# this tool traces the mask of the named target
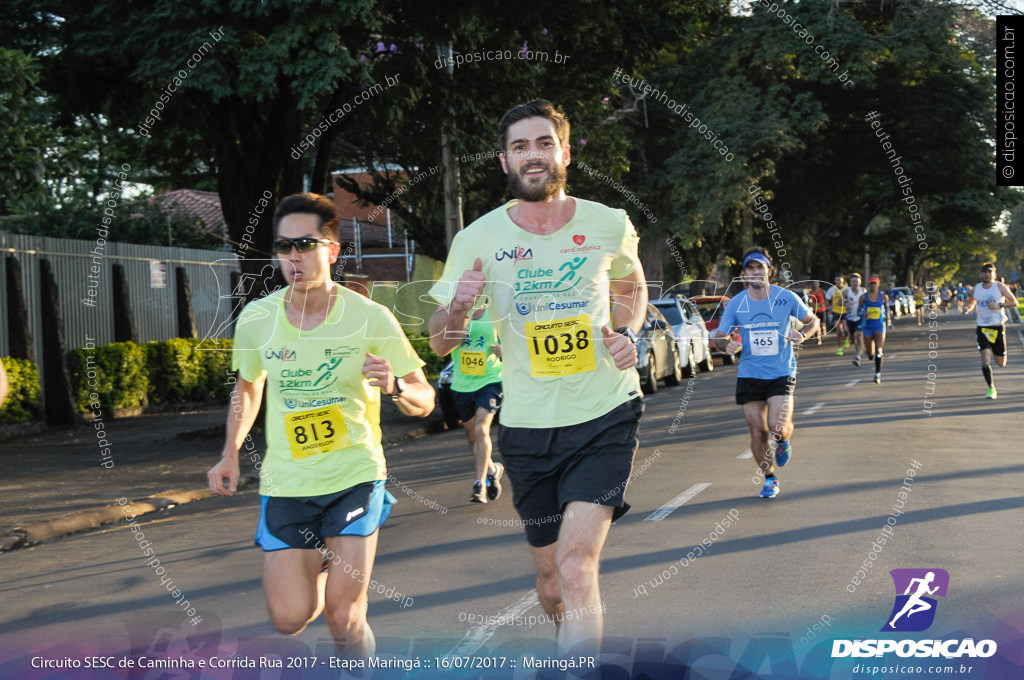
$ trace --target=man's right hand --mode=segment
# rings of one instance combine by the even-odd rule
[[[237,488],[237,484],[239,476],[239,463],[237,455],[224,457],[212,468],[207,472],[209,487],[213,493],[219,495],[233,495]],[[227,486],[224,485],[224,478],[228,478],[228,482]]]
[[[458,283],[455,297],[451,306],[451,312],[464,317],[472,308],[483,291],[485,278],[482,268],[482,260],[477,257],[472,268],[465,270]]]

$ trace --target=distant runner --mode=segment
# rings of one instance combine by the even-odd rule
[[[969,293],[963,312],[965,316],[977,307],[977,344],[981,354],[982,371],[989,388],[985,396],[989,399],[997,399],[997,394],[991,365],[992,357],[998,367],[1005,367],[1007,360],[1007,347],[1005,333],[1006,314],[1003,310],[1007,306],[1016,307],[1017,301],[1006,285],[996,280],[996,266],[991,263],[983,263],[981,270],[981,281]]]
[[[792,454],[790,439],[794,430],[792,419],[796,372],[795,344],[800,344],[818,329],[818,319],[799,297],[790,291],[770,284],[768,279],[775,272],[771,257],[766,249],[756,246],[744,252],[742,276],[746,289],[729,301],[716,332],[716,341],[720,349],[733,329],[740,329],[741,341],[729,339],[723,350],[732,355],[742,348],[737,375],[736,402],[743,407],[744,416],[750,432],[750,446],[760,473],[765,473],[765,482],[759,496],[773,499],[781,491],[774,466],[785,467]],[[804,324],[806,333],[791,329],[794,318]],[[776,443],[774,462],[768,440],[770,432]]]
[[[846,316],[845,295],[846,290],[845,279],[842,275],[836,275],[834,285],[825,293],[826,301],[830,304],[831,318],[829,327],[835,330],[838,344],[836,355],[842,356],[845,348],[850,347],[850,339],[845,320]]]
[[[486,304],[472,313],[463,340],[452,353],[454,365],[451,389],[456,411],[466,431],[475,462],[475,478],[470,500],[479,504],[498,499],[503,491],[500,481],[504,471],[504,465],[492,461],[491,425],[503,399],[501,354],[496,328]]]
[[[864,351],[868,358],[874,357],[875,371],[874,382],[879,385],[881,378],[882,354],[886,331],[886,317],[889,311],[888,302],[888,296],[880,291],[880,277],[872,276],[869,280],[869,287],[863,298],[861,309],[862,323],[862,333],[864,341]]]
[[[858,367],[861,362],[861,349],[863,341],[861,326],[860,310],[865,289],[860,286],[861,278],[857,272],[850,276],[850,286],[845,290],[846,320],[847,330],[854,344],[856,356],[852,363]]]

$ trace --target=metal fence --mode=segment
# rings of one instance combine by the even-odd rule
[[[7,257],[14,256],[20,267],[29,327],[38,363],[42,356],[42,321],[44,309],[58,308],[62,319],[67,350],[85,346],[88,340],[98,345],[114,342],[113,264],[123,265],[132,310],[140,342],[163,340],[177,336],[177,291],[175,283],[175,268],[184,267],[190,281],[193,307],[199,337],[231,337],[231,273],[240,269],[235,253],[125,243],[76,240],[21,235],[0,231],[0,286],[6,281]],[[58,300],[41,300],[40,262],[43,258],[49,260],[58,286]],[[8,301],[5,293],[0,298],[0,356],[9,356]]]

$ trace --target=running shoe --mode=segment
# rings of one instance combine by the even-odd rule
[[[488,500],[497,500],[502,495],[502,487],[499,481],[503,475],[504,467],[501,463],[494,462],[493,465],[493,472],[488,473],[486,480],[487,487],[486,492]]]
[[[874,383],[876,384],[880,384],[881,382],[881,375],[880,373],[876,373],[874,377]]]
[[[791,443],[787,440],[785,441],[778,441],[776,446],[775,455],[775,462],[780,467],[785,466],[789,461],[792,454]]]
[[[487,503],[488,501],[487,494],[482,483],[478,481],[473,484],[473,491],[470,500],[471,502],[480,503]]]
[[[992,387],[986,392],[985,398],[994,400],[997,399],[997,392],[996,388]]]
[[[858,355],[852,362],[854,365],[859,367],[861,364],[861,357]]]
[[[844,348],[849,348],[850,346],[850,339],[848,338],[846,338],[844,342]]]
[[[838,357],[839,356],[843,356],[843,349],[841,348],[839,348],[836,353]]]
[[[767,478],[763,488],[760,493],[760,498],[773,498],[778,495],[780,488],[777,478]]]

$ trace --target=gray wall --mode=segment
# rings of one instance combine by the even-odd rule
[[[6,258],[13,255],[20,263],[30,328],[38,361],[42,355],[41,329],[42,309],[57,305],[64,325],[64,336],[68,350],[84,346],[87,335],[98,345],[114,342],[114,307],[112,303],[112,264],[117,263],[124,266],[140,343],[176,337],[176,308],[175,267],[184,267],[189,277],[199,337],[227,338],[232,336],[230,271],[240,271],[235,253],[122,243],[89,241],[28,236],[0,231],[0,286],[6,279]],[[39,262],[43,257],[50,261],[57,280],[60,300],[40,300]],[[9,356],[8,314],[5,290],[0,300],[0,356]],[[150,280],[150,261],[166,262],[166,288],[152,288]],[[99,280],[96,297],[87,296],[91,281]],[[98,274],[93,273],[95,253],[99,253]],[[96,306],[83,305],[82,299],[96,300]]]

